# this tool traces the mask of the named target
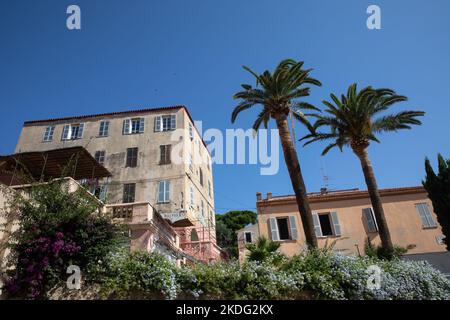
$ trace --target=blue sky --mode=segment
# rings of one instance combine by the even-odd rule
[[[322,81],[323,87],[313,89],[308,101],[317,105],[332,92],[340,93],[355,81],[362,86],[389,87],[409,97],[409,101],[398,105],[395,110],[416,109],[427,111],[423,126],[411,130],[381,136],[381,144],[370,146],[370,154],[380,188],[419,185],[424,175],[424,156],[434,158],[439,151],[449,158],[450,141],[448,131],[450,115],[450,40],[450,2],[445,0],[421,1],[404,0],[388,1],[349,0],[345,1],[193,0],[123,1],[51,0],[11,0],[0,2],[0,117],[1,155],[13,152],[23,121],[28,120],[116,111],[136,108],[182,104],[187,106],[196,120],[203,120],[203,128],[247,128],[252,124],[259,108],[242,115],[233,126],[230,122],[230,114],[235,104],[232,97],[242,83],[253,83],[253,79],[240,66],[247,65],[257,71],[273,68],[282,58],[304,59],[307,67],[315,68],[313,75]],[[280,173],[274,176],[260,176],[258,165],[215,165],[214,172],[216,211],[220,213],[233,209],[253,209],[256,191],[290,194],[292,190],[282,157]],[[365,188],[363,176],[357,159],[348,149],[343,152],[333,151],[325,157],[319,156],[323,145],[299,148],[299,155],[308,191],[317,191],[323,185],[322,170],[329,176],[329,188]],[[82,14],[82,31],[66,30],[66,7],[71,4],[80,5]],[[382,14],[382,30],[366,29],[366,9],[369,4],[379,4]],[[297,125],[297,131],[306,132]]]

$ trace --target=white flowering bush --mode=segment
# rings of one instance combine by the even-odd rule
[[[109,263],[107,273],[108,276],[102,281],[102,292],[103,296],[113,298],[134,298],[159,299],[163,298],[168,299],[175,299],[180,291],[180,285],[178,279],[179,271],[175,264],[169,261],[162,255],[154,253],[150,254],[142,252],[130,253],[123,251],[113,255],[108,260]]]
[[[179,268],[160,254],[134,253],[119,253],[108,259],[108,272],[102,282],[103,297],[112,298],[181,299],[333,299],[450,299],[450,283],[441,273],[425,262],[404,261],[399,259],[389,260],[380,260],[375,257],[366,257],[346,256],[327,249],[308,251],[289,259],[267,259],[261,262],[249,261],[241,265],[236,261],[211,265],[201,264]],[[380,270],[378,286],[372,287],[368,285],[369,272],[371,265]]]

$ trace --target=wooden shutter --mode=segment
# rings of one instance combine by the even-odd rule
[[[123,133],[124,135],[132,133],[131,132],[131,120],[129,119],[125,119],[123,122]]]
[[[290,229],[291,239],[293,240],[297,240],[298,238],[298,232],[296,224],[296,220],[295,216],[289,216],[289,221]]]
[[[269,225],[271,233],[271,237],[272,241],[279,241],[279,235],[278,226],[276,218],[269,218]]]
[[[377,224],[372,208],[364,208],[363,211],[363,215],[366,222],[367,226],[369,232],[378,232],[378,228]]]
[[[311,216],[313,216],[313,221],[315,233],[317,237],[322,237],[322,232],[319,218],[317,214],[315,213]]]
[[[341,226],[340,226],[338,217],[337,212],[333,211],[332,213],[331,211],[331,219],[333,226],[334,231],[334,235],[339,236],[342,234],[341,230]]]

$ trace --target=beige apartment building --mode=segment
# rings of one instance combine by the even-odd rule
[[[41,151],[44,158],[47,151],[81,147],[88,151],[95,160],[110,172],[110,176],[97,179],[83,179],[79,181],[108,206],[114,208],[115,216],[129,217],[133,210],[138,211],[147,204],[166,220],[177,233],[181,250],[199,260],[207,262],[217,260],[222,252],[216,243],[214,197],[211,156],[186,107],[182,106],[157,108],[32,121],[25,122],[15,150],[15,157]],[[146,228],[133,231],[131,237],[144,249],[152,248]]]
[[[373,213],[368,193],[357,189],[332,191],[323,190],[317,193],[312,193],[308,195],[313,216],[315,230],[320,248],[336,240],[335,250],[348,254],[357,254],[364,255],[365,242],[369,239],[373,245],[380,245],[377,223]],[[393,244],[409,248],[407,254],[441,252],[447,251],[442,241],[443,235],[434,213],[432,204],[423,187],[406,187],[402,188],[381,189],[380,193]],[[238,231],[239,261],[244,261],[247,254],[246,245],[255,242],[259,236],[263,236],[281,244],[280,251],[289,256],[300,253],[305,246],[305,237],[297,206],[295,196],[273,196],[269,192],[264,200],[261,193],[257,193],[257,223],[246,227]]]

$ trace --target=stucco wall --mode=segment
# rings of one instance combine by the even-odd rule
[[[438,244],[436,237],[442,234],[440,226],[429,229],[423,228],[420,217],[415,207],[416,203],[427,203],[432,210],[432,204],[424,192],[391,196],[383,196],[382,201],[392,239],[394,244],[405,247],[411,245],[416,246],[407,253],[441,252],[446,250],[444,245]],[[310,203],[313,213],[318,213],[336,211],[338,216],[342,232],[342,236],[331,236],[318,239],[320,247],[337,239],[335,250],[341,250],[346,253],[359,253],[364,254],[364,247],[365,241],[369,237],[374,244],[380,244],[378,233],[368,233],[366,224],[361,210],[372,206],[368,197],[363,199],[351,199],[320,202],[314,201]],[[288,255],[297,254],[304,247],[305,239],[302,225],[296,203],[291,201],[287,203],[281,203],[258,206],[258,221],[260,234],[270,239],[268,221],[269,217],[281,217],[293,215],[296,217],[296,224],[299,236],[298,240],[280,241],[281,245],[280,251]]]
[[[185,160],[182,164],[173,163],[165,165],[160,165],[160,145],[172,144],[172,150],[176,144],[181,141],[184,146],[183,152],[186,159],[188,150],[194,155],[199,152],[207,157],[207,161],[211,163],[211,159],[199,133],[194,128],[194,140],[189,139],[187,135],[179,140],[173,141],[172,131],[158,132],[154,130],[155,116],[176,114],[177,119],[176,124],[178,129],[188,129],[190,120],[185,108],[136,114],[114,115],[74,120],[51,121],[43,123],[36,123],[24,126],[16,148],[16,152],[40,151],[77,146],[83,146],[94,156],[96,151],[106,151],[104,166],[113,174],[108,183],[107,203],[121,203],[123,194],[123,183],[136,183],[135,202],[147,201],[151,203],[161,212],[177,212],[183,209],[191,210],[197,218],[200,213],[201,198],[205,202],[205,213],[214,212],[214,199],[212,173],[212,168],[205,163],[194,164],[194,169],[191,173]],[[145,133],[126,135],[122,134],[124,118],[143,117],[145,121]],[[84,122],[84,130],[82,139],[65,141],[61,139],[64,125],[67,124]],[[158,181],[167,179],[171,181],[170,204],[157,204]],[[139,147],[139,152],[137,168],[125,168],[126,154],[126,148]],[[109,137],[98,137],[101,120],[109,120]],[[43,142],[43,135],[47,126],[55,125],[53,141],[49,142]],[[189,187],[192,183],[195,187],[195,205],[191,208],[189,204]],[[202,168],[204,179],[204,186],[199,185],[199,168]],[[208,191],[208,180],[211,185],[211,196]]]

